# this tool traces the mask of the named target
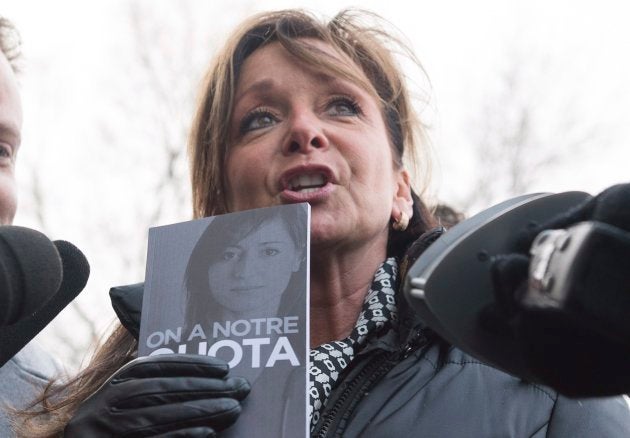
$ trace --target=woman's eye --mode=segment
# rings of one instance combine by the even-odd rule
[[[222,257],[223,260],[226,261],[232,260],[238,258],[238,253],[235,251],[227,250],[223,252]]]
[[[12,149],[8,146],[4,145],[0,145],[0,159],[11,159],[12,157]]]
[[[280,253],[281,252],[277,249],[273,248],[266,248],[262,250],[262,254],[265,256],[274,256]]]
[[[261,129],[274,125],[278,120],[272,113],[267,110],[263,108],[259,108],[249,113],[242,121],[240,127],[240,132],[244,134],[250,131]]]
[[[350,98],[344,97],[339,97],[334,99],[330,102],[328,106],[327,111],[330,115],[337,116],[355,116],[360,114],[360,109],[358,103],[354,100]]]

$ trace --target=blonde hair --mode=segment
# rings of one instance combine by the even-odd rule
[[[369,25],[363,22],[370,20],[376,23],[383,20],[370,12],[346,9],[327,22],[319,20],[308,12],[297,10],[284,10],[256,15],[241,24],[215,58],[209,69],[204,82],[189,142],[189,154],[193,200],[193,213],[196,218],[226,213],[226,182],[224,172],[226,156],[230,146],[229,129],[234,103],[235,89],[244,60],[257,49],[273,42],[278,42],[292,55],[302,62],[332,75],[346,79],[358,84],[379,99],[393,148],[394,164],[401,167],[404,155],[409,163],[417,163],[420,159],[418,149],[423,143],[424,132],[415,114],[402,70],[392,55],[396,47],[416,60],[406,45],[376,24]],[[330,45],[360,68],[364,75],[357,74],[355,67],[340,63],[337,59],[309,44],[308,39],[315,39]],[[428,153],[421,158],[428,170]]]

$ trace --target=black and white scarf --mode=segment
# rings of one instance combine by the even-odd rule
[[[398,325],[398,316],[395,296],[397,271],[398,267],[396,259],[392,257],[383,262],[376,272],[369,291],[364,300],[362,310],[351,334],[345,339],[321,345],[310,351],[309,382],[309,392],[310,396],[309,417],[311,421],[311,430],[316,425],[320,417],[320,413],[325,404],[341,373],[366,344],[368,340],[385,334],[392,330],[396,330]]]

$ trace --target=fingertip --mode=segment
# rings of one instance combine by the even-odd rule
[[[228,383],[233,389],[233,397],[237,400],[241,401],[247,397],[251,390],[251,386],[248,380],[244,378],[239,376],[237,376],[228,378]]]

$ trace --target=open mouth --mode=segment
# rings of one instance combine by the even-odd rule
[[[287,185],[290,190],[301,193],[309,193],[314,192],[326,185],[327,179],[325,175],[321,173],[313,173],[309,174],[303,174],[297,175],[293,177],[289,180]]]

